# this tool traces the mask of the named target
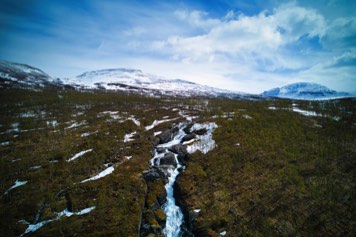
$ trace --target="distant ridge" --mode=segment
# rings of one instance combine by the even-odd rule
[[[339,92],[332,90],[325,86],[316,83],[298,82],[300,83],[295,83],[287,85],[282,87],[276,88],[266,91],[265,91],[260,95],[267,97],[289,98],[289,99],[312,100],[318,100],[335,99],[340,98],[351,97],[350,93],[343,92]]]

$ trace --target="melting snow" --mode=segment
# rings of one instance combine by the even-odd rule
[[[16,180],[15,184],[8,189],[5,193],[6,194],[11,190],[20,186],[26,185],[25,184],[29,181],[20,181]]]
[[[58,125],[58,122],[55,120],[51,121],[47,121],[46,124],[47,122],[47,126],[53,126],[54,127]]]
[[[160,135],[162,132],[163,131],[157,131],[159,132],[154,132],[154,136]]]
[[[309,111],[300,109],[296,107],[293,107],[292,110],[293,111],[301,114],[305,116],[312,116],[323,117],[327,117],[332,119],[336,121],[338,121],[342,118],[341,117],[335,116],[330,116],[317,113],[314,111]]]
[[[182,145],[188,145],[198,140],[194,138],[188,141],[183,142]]]
[[[94,131],[96,132],[86,132],[81,134],[81,137],[86,137],[91,135],[94,134],[98,133],[98,131]]]
[[[150,125],[145,127],[146,132],[148,130],[150,130],[154,128],[154,127],[159,125],[159,124],[167,122],[176,120],[177,119],[179,118],[173,118],[171,119],[156,120]]]
[[[37,116],[32,112],[25,112],[27,113],[22,113],[21,112],[20,117],[25,118],[29,118]]]
[[[294,107],[292,109],[293,111],[301,114],[307,116],[322,116],[313,111],[308,111],[304,110]]]
[[[10,141],[7,141],[0,143],[1,146],[9,145],[10,143]]]
[[[136,133],[136,131],[133,132],[129,134],[126,134],[124,137],[124,143],[126,143],[134,140],[133,137]]]
[[[138,120],[133,116],[129,117],[128,120],[130,120],[134,122],[136,126],[140,126],[141,124],[139,120]]]
[[[65,129],[69,129],[78,127],[86,124],[87,123],[85,120],[79,123],[76,122],[71,125],[70,126],[65,128]]]
[[[248,115],[242,115],[243,118],[248,119],[252,119],[252,117]]]
[[[191,131],[192,132],[196,130],[206,129],[207,130],[206,134],[202,135],[197,135],[196,137],[196,141],[191,145],[187,146],[187,149],[188,153],[193,153],[198,150],[199,150],[204,154],[215,148],[215,142],[212,138],[212,132],[218,127],[216,123],[209,123],[201,124],[197,123],[192,126]]]
[[[0,134],[4,134],[14,132],[20,132],[19,127],[20,124],[18,123],[13,123],[13,125],[12,123],[10,127],[12,127],[4,132],[1,132]]]
[[[99,179],[105,176],[110,174],[114,171],[114,167],[112,166],[109,167],[95,176],[88,179],[86,179],[80,182],[82,183],[90,181]]]
[[[94,149],[87,149],[89,150],[85,150],[78,153],[74,155],[74,156],[67,160],[67,162],[70,162],[80,157],[81,156],[82,156],[87,153],[92,151]]]
[[[45,225],[51,222],[59,220],[62,216],[66,216],[69,217],[73,215],[83,215],[89,213],[97,207],[94,206],[92,207],[86,208],[78,212],[71,212],[66,209],[58,213],[57,212],[57,217],[53,219],[43,221],[36,224],[30,224],[26,230],[25,231],[23,235],[28,233],[37,231],[39,229]],[[27,222],[23,220],[22,219],[20,223],[25,223]]]

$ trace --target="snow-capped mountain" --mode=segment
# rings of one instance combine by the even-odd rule
[[[140,70],[134,69],[116,68],[118,69],[106,69],[86,72],[73,78],[63,79],[64,83],[83,89],[101,89],[112,90],[133,91],[154,94],[179,95],[184,96],[189,96],[193,95],[200,96],[226,96],[230,97],[246,95],[245,93],[236,92],[210,87],[179,79],[170,80],[157,76],[145,73]]]
[[[220,97],[254,99],[261,97],[239,92],[235,92],[211,87],[179,79],[170,80],[157,76],[145,73],[140,70],[123,68],[98,70],[86,72],[78,76],[70,78],[56,79],[53,78],[40,69],[27,65],[0,60],[0,88],[21,88],[38,89],[50,87],[53,88],[66,88],[82,90],[93,90],[97,89],[102,90],[127,91],[153,96],[161,95],[184,96],[197,96]]]
[[[34,88],[55,87],[61,86],[61,82],[55,80],[47,74],[41,70],[37,68],[24,64],[15,63],[6,61],[0,60],[0,88],[16,87],[17,88]]]
[[[313,83],[299,82],[301,83],[295,83],[284,86],[279,88],[275,88],[264,92],[260,95],[270,97],[288,98],[293,99],[312,100],[334,99],[339,98],[350,97],[351,95],[345,92],[339,92],[330,89],[325,86],[319,84]]]

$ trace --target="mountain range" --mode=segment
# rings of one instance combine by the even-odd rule
[[[54,88],[64,88],[82,90],[91,90],[95,89],[124,91],[140,93],[151,96],[167,95],[174,96],[197,96],[220,97],[247,99],[260,99],[272,97],[295,99],[315,100],[324,99],[330,99],[350,97],[350,94],[343,92],[337,92],[319,84],[302,82],[296,83],[266,91],[259,95],[254,95],[246,93],[226,90],[207,86],[180,79],[169,79],[145,73],[140,70],[122,68],[97,70],[85,72],[75,77],[67,78],[55,79],[40,69],[27,65],[0,60],[0,88],[7,88],[11,87],[39,89],[47,87]]]

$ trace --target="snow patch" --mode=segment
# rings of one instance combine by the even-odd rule
[[[59,220],[62,216],[71,217],[69,216],[76,215],[82,215],[90,213],[90,212],[96,208],[95,206],[87,208],[86,208],[78,212],[71,212],[66,209],[58,213],[57,212],[57,217],[53,219],[47,220],[34,224],[29,224],[28,228],[25,231],[21,236],[22,236],[31,232],[35,232],[36,231],[45,225],[51,222]],[[28,223],[27,221],[23,220],[20,221],[20,223]]]
[[[309,111],[300,109],[296,107],[292,107],[292,111],[299,113],[305,116],[310,116],[321,117],[325,117],[333,119],[332,120],[338,121],[342,118],[341,117],[335,116],[330,116],[317,113],[314,111]]]
[[[154,136],[157,136],[161,134],[163,132],[161,131],[157,131],[159,132],[154,132]]]
[[[24,112],[26,113],[21,113],[19,116],[22,118],[32,118],[36,116],[35,113],[31,112]]]
[[[70,126],[65,128],[66,129],[76,128],[83,125],[87,124],[87,123],[85,120],[79,123],[76,122],[71,125]]]
[[[6,142],[1,142],[0,145],[3,146],[11,144],[10,143],[10,141],[4,141]]]
[[[243,116],[242,114],[242,118],[248,119],[252,119],[252,117],[248,115],[244,114]]]
[[[124,137],[124,143],[131,142],[129,141],[134,141],[133,136],[138,132],[135,131],[129,134],[126,134]]]
[[[139,120],[137,120],[133,115],[127,119],[130,120],[134,122],[136,126],[140,126],[141,124]]]
[[[225,236],[227,232],[225,231],[224,231],[220,232],[221,237],[222,236]]]
[[[147,131],[152,129],[162,123],[173,121],[179,119],[177,118],[173,118],[171,119],[155,120],[154,121],[151,125],[145,127],[146,132]]]
[[[28,183],[28,181],[22,181],[16,180],[14,185],[9,188],[4,194],[6,194],[11,190],[24,185]]]
[[[49,121],[45,122],[47,123],[47,126],[51,126],[54,127],[58,126],[58,122],[55,120],[51,120],[53,121]]]
[[[91,135],[94,134],[98,133],[98,131],[94,131],[96,132],[86,132],[81,134],[81,137],[86,137]]]
[[[83,180],[83,181],[80,182],[83,183],[90,181],[96,180],[101,178],[110,174],[114,171],[114,167],[112,166],[109,167],[103,171],[96,175],[88,179]]]
[[[196,135],[196,141],[192,144],[187,146],[187,150],[190,154],[195,152],[199,150],[204,154],[208,153],[210,150],[214,149],[216,145],[214,140],[212,138],[212,134],[214,130],[218,127],[216,123],[212,122],[214,123],[209,123],[201,124],[197,123],[192,126],[191,128],[191,132],[203,129],[207,130],[206,134],[202,135]]]
[[[94,149],[87,149],[89,150],[85,150],[78,153],[74,155],[74,156],[67,160],[67,162],[70,162],[80,157],[81,156],[82,156],[87,153],[92,151]]]
[[[308,111],[304,110],[294,107],[292,109],[293,111],[301,114],[307,116],[322,116],[313,111]]]

